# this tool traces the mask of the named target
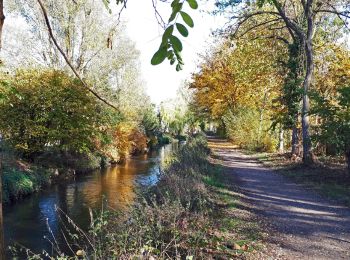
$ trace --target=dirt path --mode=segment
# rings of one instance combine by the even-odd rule
[[[224,140],[211,140],[212,143],[214,152],[222,163],[227,168],[230,173],[234,174],[244,195],[248,202],[249,206],[257,216],[261,216],[273,230],[269,239],[275,253],[272,259],[350,259],[350,208],[332,204],[319,196],[315,193],[304,188],[270,170],[265,168],[258,162],[248,156],[244,155],[235,149],[230,148]]]

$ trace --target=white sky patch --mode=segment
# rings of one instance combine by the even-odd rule
[[[179,36],[183,44],[183,52],[182,54],[185,65],[182,71],[176,73],[175,66],[170,65],[167,59],[161,65],[153,66],[150,63],[151,58],[161,43],[162,30],[158,25],[155,16],[152,4],[152,0],[147,0],[137,1],[128,1],[128,5],[121,17],[127,20],[127,29],[129,37],[136,42],[136,47],[141,53],[141,61],[142,75],[147,84],[147,91],[151,98],[152,102],[158,104],[166,99],[175,97],[176,91],[183,81],[191,78],[191,73],[195,71],[199,60],[198,53],[204,52],[210,45],[212,41],[210,36],[212,30],[220,27],[223,23],[224,19],[219,17],[215,17],[205,12],[201,12],[198,10],[193,10],[185,3],[185,11],[190,14],[194,21],[194,28],[189,28],[189,36],[185,38],[181,36]],[[159,2],[159,11],[165,20],[169,18],[171,10],[170,4],[164,4]],[[203,9],[209,10],[209,6],[199,7]],[[184,24],[180,18],[178,18],[180,22]]]
[[[146,83],[147,92],[153,103],[158,104],[163,101],[170,98],[175,98],[177,90],[185,80],[191,78],[191,74],[196,70],[199,60],[198,54],[203,52],[208,49],[213,44],[214,38],[210,36],[212,31],[223,26],[225,18],[211,15],[203,10],[213,10],[213,3],[200,4],[199,9],[195,10],[191,9],[185,1],[184,6],[184,11],[191,15],[194,21],[194,28],[190,28],[183,22],[180,16],[177,21],[187,26],[189,32],[189,36],[185,38],[178,34],[174,28],[174,31],[181,40],[183,44],[183,49],[182,56],[185,64],[182,71],[176,73],[175,66],[170,65],[167,59],[160,65],[152,66],[150,61],[154,53],[157,51],[160,44],[163,31],[158,24],[156,20],[154,10],[152,4],[152,0],[133,0],[128,2],[127,8],[122,13],[121,19],[126,21],[127,33],[131,39],[136,43],[136,47],[140,52],[140,60],[142,77]],[[159,12],[165,21],[169,18],[171,11],[170,4],[159,2],[157,7]],[[14,25],[22,25],[25,29],[25,22],[23,18],[14,17],[9,15],[7,18],[6,23]]]

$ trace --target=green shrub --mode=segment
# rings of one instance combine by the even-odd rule
[[[12,200],[16,200],[24,197],[39,190],[44,186],[48,184],[50,180],[50,172],[42,170],[38,168],[34,168],[30,170],[26,171],[21,171],[14,168],[4,168],[3,171],[3,198],[5,203],[9,203]]]
[[[170,144],[172,139],[171,136],[165,134],[161,134],[157,136],[158,144],[159,145],[161,145]]]

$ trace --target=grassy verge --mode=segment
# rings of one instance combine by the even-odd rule
[[[49,171],[39,167],[33,166],[27,163],[13,159],[12,157],[6,156],[2,156],[3,159],[1,173],[2,171],[2,182],[3,202],[6,204],[22,198],[40,190],[43,187],[49,184],[51,179],[50,177],[52,173]]]
[[[37,158],[34,162],[30,163],[20,159],[15,155],[13,151],[2,145],[0,148],[1,165],[3,198],[5,205],[21,199],[29,195],[38,191],[52,182],[64,181],[74,176],[75,172],[80,173],[84,173],[89,172],[96,168],[100,167],[100,158],[92,155],[66,156],[62,156],[62,154],[51,152]]]
[[[344,160],[337,158],[319,158],[317,163],[312,166],[305,166],[299,161],[291,161],[289,154],[263,153],[254,153],[245,151],[245,153],[250,155],[262,162],[265,166],[270,167],[287,177],[296,182],[304,185],[316,191],[330,199],[335,200],[348,206],[350,206],[350,176],[346,171]]]
[[[61,212],[63,216],[71,225],[67,237],[71,251],[70,256],[78,255],[96,259],[228,259],[236,257],[244,257],[257,249],[260,232],[258,226],[241,214],[242,210],[238,210],[239,196],[232,187],[232,180],[228,180],[224,170],[212,160],[208,160],[209,151],[206,141],[202,136],[188,141],[172,159],[168,164],[160,178],[158,184],[141,193],[136,201],[127,212],[103,211],[92,217],[91,228],[89,232],[84,232],[74,225],[67,215]],[[66,254],[55,248],[62,259],[72,259]],[[30,255],[39,260],[40,256]]]

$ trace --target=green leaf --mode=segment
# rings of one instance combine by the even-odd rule
[[[179,31],[182,36],[186,37],[190,34],[189,33],[186,27],[183,25],[179,23],[176,23],[176,27],[178,31]]]
[[[164,47],[163,47],[159,49],[153,56],[151,60],[151,64],[154,65],[158,65],[162,63],[165,59],[167,56],[167,49]]]
[[[175,5],[179,4],[179,0],[174,0],[171,4],[172,9]]]
[[[173,8],[173,12],[176,13],[177,13],[182,9],[183,3],[178,3],[174,4],[175,5],[171,8]]]
[[[177,14],[177,12],[173,13],[175,12],[173,12],[170,17],[168,21],[169,23],[173,21],[175,18]]]
[[[181,64],[177,64],[176,67],[176,71],[178,71],[182,70],[183,66]]]
[[[174,54],[173,50],[169,50],[167,53],[167,58],[169,59],[173,59],[174,58]]]
[[[192,9],[197,9],[198,8],[198,4],[196,0],[187,0],[188,3]]]
[[[172,25],[168,27],[167,28],[164,32],[162,38],[162,45],[165,45],[172,34],[173,33],[174,25]]]
[[[112,13],[112,11],[110,7],[109,8],[110,1],[108,0],[103,0],[103,4],[104,4],[106,9],[107,9],[110,14]]]
[[[172,9],[173,9],[172,13],[168,21],[169,23],[175,19],[177,15],[181,10],[183,5],[183,3],[176,3],[174,4]]]
[[[182,57],[181,52],[175,50],[174,53],[178,62],[180,65],[184,65],[184,63]]]
[[[170,38],[170,42],[175,50],[179,52],[181,52],[183,48],[182,45],[181,41],[175,36],[173,34]]]
[[[182,18],[187,25],[192,28],[194,27],[194,23],[192,18],[186,13],[182,11],[180,13]]]

